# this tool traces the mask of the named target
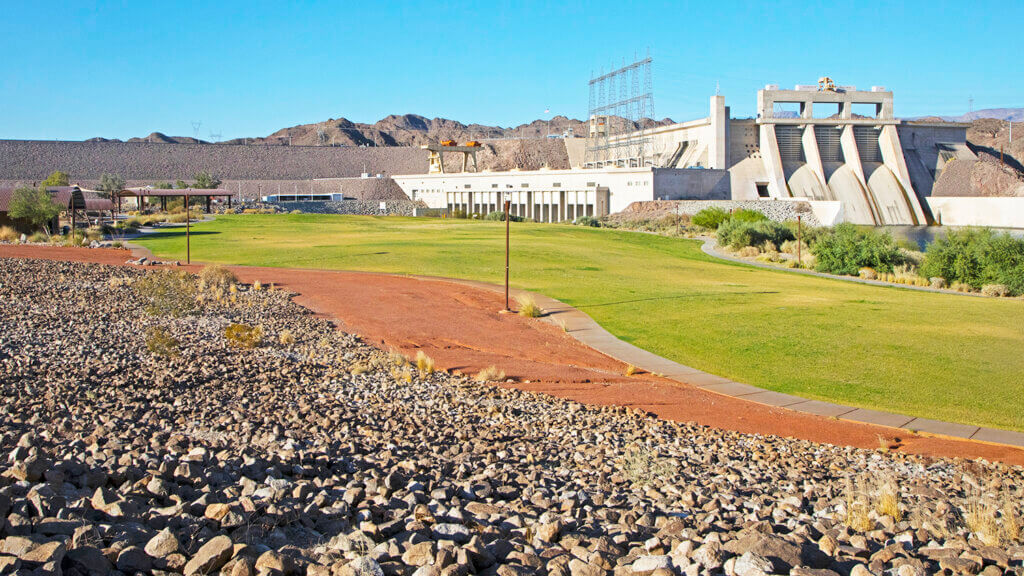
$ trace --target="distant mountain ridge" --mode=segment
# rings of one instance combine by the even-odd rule
[[[1024,107],[1018,107],[1016,108],[996,108],[984,109],[970,112],[957,116],[928,116],[913,118],[916,120],[928,120],[937,119],[946,122],[972,122],[976,120],[989,119],[1018,122],[1024,122]]]
[[[547,120],[540,119],[513,127],[492,126],[479,124],[467,124],[444,118],[428,118],[415,114],[389,115],[373,124],[357,123],[341,118],[283,128],[265,137],[239,138],[221,142],[227,144],[300,145],[306,146],[329,145],[362,146],[415,146],[447,139],[458,141],[515,138],[543,138],[549,135],[570,134],[581,137],[586,136],[587,122],[559,115]],[[210,143],[190,137],[168,136],[158,131],[143,138],[131,138],[126,142],[183,143]],[[612,122],[615,127],[622,130],[654,127],[674,123],[669,117],[658,121],[649,119],[633,122],[620,118],[613,118]],[[90,142],[120,141],[98,137],[86,140]]]

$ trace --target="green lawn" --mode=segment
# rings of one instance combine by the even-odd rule
[[[538,291],[580,308],[621,339],[682,363],[735,380],[804,397],[957,422],[1024,430],[1024,301],[987,299],[870,286],[762,269],[713,259],[700,252],[699,242],[635,233],[557,225],[512,223],[512,277],[514,286]],[[303,215],[247,215],[222,217],[193,227],[192,258],[199,261],[268,266],[362,270],[457,277],[502,283],[504,223],[410,218]],[[139,241],[160,256],[184,259],[184,230],[170,230]]]

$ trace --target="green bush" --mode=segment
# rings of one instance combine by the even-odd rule
[[[505,221],[505,215],[504,211],[494,211],[489,213],[485,216],[485,220],[494,221]],[[509,219],[512,222],[522,222],[524,218],[510,214]]]
[[[966,284],[977,290],[988,284],[1004,284],[1011,295],[1024,294],[1024,239],[1017,239],[1006,233],[996,233],[988,229],[966,229],[962,230],[952,230],[928,245],[921,268],[922,275],[929,277],[941,277],[951,284],[956,283]]]
[[[796,239],[799,227],[800,238],[806,246],[811,247],[815,244],[822,238],[830,234],[831,230],[826,227],[817,227],[802,223],[798,226],[797,220],[787,220],[784,224]]]
[[[836,226],[830,233],[820,238],[811,249],[816,259],[815,270],[827,273],[857,276],[861,268],[871,268],[878,272],[892,272],[895,266],[904,262],[903,255],[890,234],[877,232],[871,229],[861,229],[849,223],[844,223]]]
[[[717,234],[718,244],[737,250],[749,246],[758,247],[770,242],[776,246],[795,238],[786,225],[768,220],[757,221],[753,222],[735,219],[729,219],[721,224],[718,228]]]
[[[760,212],[755,210],[740,209],[732,212],[730,219],[732,220],[744,222],[757,222],[769,220],[767,216]]]
[[[146,304],[146,311],[152,315],[181,317],[195,311],[198,307],[197,298],[198,289],[196,277],[184,271],[160,270],[150,272],[141,279],[133,284],[134,289]]]
[[[730,214],[724,209],[716,207],[702,209],[691,217],[691,223],[695,226],[709,230],[717,230],[720,225],[730,219]]]
[[[594,217],[590,216],[581,216],[574,221],[574,225],[593,227],[600,227],[601,225],[600,220]]]

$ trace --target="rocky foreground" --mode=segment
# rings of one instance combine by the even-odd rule
[[[811,575],[1024,574],[1020,521],[1022,469],[987,463],[931,459],[735,433],[655,419],[626,409],[597,408],[424,370],[361,343],[294,304],[283,291],[252,287],[201,289],[202,308],[177,318],[138,290],[145,270],[0,258],[0,574],[178,574],[441,575],[778,574]],[[262,328],[262,333],[234,329],[230,342],[225,331],[231,324]]]

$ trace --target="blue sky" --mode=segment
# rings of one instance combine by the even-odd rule
[[[388,114],[411,113],[508,126],[555,114],[585,118],[590,74],[649,50],[654,58],[655,115],[681,121],[704,116],[717,81],[736,118],[754,114],[756,91],[768,82],[789,86],[829,75],[842,85],[883,85],[894,91],[897,116],[965,113],[972,95],[975,108],[1024,106],[1024,80],[1018,44],[1024,2],[711,2],[504,3],[500,2],[75,2],[11,0],[3,5],[0,48],[0,138],[81,139],[96,136],[124,138],[156,132],[192,136],[192,120],[202,121],[201,138],[218,131],[226,138],[265,135],[286,126],[340,117],[371,123]]]

